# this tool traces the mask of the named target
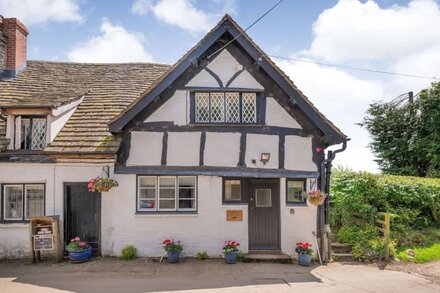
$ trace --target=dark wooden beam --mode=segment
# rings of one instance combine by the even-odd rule
[[[200,167],[204,165],[204,156],[206,140],[206,131],[204,131],[201,133],[200,144],[199,162]]]
[[[163,135],[162,150],[161,161],[161,165],[164,166],[167,164],[167,160],[168,144],[168,132],[166,131],[164,131]]]
[[[240,143],[239,161],[238,166],[241,167],[246,167],[245,157],[246,153],[247,135],[247,133],[245,132],[241,132]]]
[[[278,153],[278,157],[279,169],[284,169],[285,167],[285,135],[280,135],[279,138]]]
[[[150,175],[202,175],[211,176],[234,177],[274,178],[278,178],[282,177],[293,178],[319,178],[319,172],[274,169],[262,168],[255,168],[239,167],[241,168],[225,167],[199,166],[190,167],[192,166],[115,166],[115,174],[127,174]]]

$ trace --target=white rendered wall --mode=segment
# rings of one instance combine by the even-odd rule
[[[132,131],[131,134],[130,152],[126,164],[129,165],[161,165],[161,159],[163,139],[163,132],[152,132]]]
[[[165,121],[172,122],[177,125],[186,125],[189,120],[189,96],[186,90],[177,90],[173,96],[154,112],[144,121],[147,122],[161,122]]]
[[[266,103],[266,124],[271,126],[275,126],[293,128],[302,128],[298,122],[273,98],[267,96]]]
[[[247,134],[246,149],[245,162],[247,167],[254,168],[264,168],[277,169],[279,165],[278,164],[278,157],[279,135]],[[264,165],[260,160],[261,156],[261,153],[270,153],[270,158],[269,162]],[[252,163],[252,160],[256,160],[256,164]]]
[[[204,156],[204,165],[209,166],[237,167],[239,161],[240,145],[241,133],[228,133],[206,132],[206,138]]]
[[[198,166],[200,158],[200,140],[201,132],[169,132],[168,135],[167,160],[167,166]]]
[[[285,168],[290,170],[313,171],[318,171],[317,165],[313,161],[312,137],[288,136],[286,136],[285,141]]]

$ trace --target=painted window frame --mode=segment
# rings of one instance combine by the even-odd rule
[[[190,90],[190,124],[201,125],[224,125],[228,126],[243,125],[265,125],[266,107],[266,98],[262,91],[260,90],[232,89],[234,88],[222,89],[213,89],[209,88],[205,89],[202,88],[197,90]],[[213,93],[223,93],[224,97],[224,121],[220,122],[214,122],[210,121],[204,122],[196,122],[196,93],[209,93],[209,113],[211,113],[210,105],[211,95]],[[239,93],[239,102],[240,122],[226,122],[227,118],[226,95],[226,94],[230,93]],[[256,122],[243,122],[243,94],[255,94],[255,99]]]
[[[228,205],[235,205],[233,204],[239,205],[244,204],[246,203],[244,197],[244,182],[242,178],[238,177],[223,177],[222,184],[222,203]],[[227,200],[226,197],[226,181],[229,180],[236,180],[240,181],[240,200]]]
[[[48,117],[45,115],[15,115],[14,118],[14,133],[13,142],[14,140],[13,149],[15,150],[36,151],[40,151],[44,150],[47,146],[48,128],[49,127],[48,122]],[[44,119],[45,121],[45,140],[44,147],[41,149],[32,149],[32,130],[34,122],[32,121],[35,119]],[[30,148],[21,148],[21,141],[20,143],[20,147],[18,148],[16,147],[17,141],[17,131],[21,131],[21,119],[29,119],[30,121],[30,127],[31,135],[29,145],[30,143]],[[17,127],[17,120],[19,116],[20,118],[20,127]]]
[[[42,217],[46,215],[46,183],[35,183],[2,183],[0,187],[1,189],[1,214],[0,223],[28,223],[30,219],[26,217],[27,213],[27,186],[43,186],[43,213]],[[5,209],[6,207],[5,202],[6,198],[5,193],[5,188],[8,186],[20,186],[22,189],[22,199],[23,197],[22,206],[22,218],[6,218],[6,213]]]
[[[286,178],[285,185],[285,192],[286,190],[285,198],[286,206],[308,206],[306,197],[305,199],[304,197],[302,202],[293,202],[288,200],[288,182],[291,181],[302,182],[303,184],[303,192],[306,192],[307,188],[307,179],[303,178]]]
[[[192,175],[185,175],[181,176],[175,175],[137,175],[136,180],[136,214],[149,214],[184,213],[197,213],[198,209],[198,176]],[[194,178],[194,190],[195,194],[194,201],[194,208],[179,208],[179,200],[180,202],[179,193],[180,187],[179,183],[179,179],[184,177],[189,177]],[[160,178],[173,178],[175,183],[174,186],[175,198],[174,196],[175,208],[173,209],[161,209],[159,205],[160,197]],[[155,178],[155,203],[154,208],[140,208],[140,178]]]

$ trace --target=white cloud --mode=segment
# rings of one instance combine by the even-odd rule
[[[146,51],[143,44],[144,38],[142,34],[127,31],[125,28],[119,25],[115,25],[104,19],[100,28],[101,34],[96,36],[91,37],[88,41],[72,49],[68,54],[69,61],[82,62],[149,62],[153,61],[152,55]]]
[[[368,142],[365,138],[369,135],[355,123],[361,122],[367,107],[371,100],[382,98],[386,92],[383,83],[377,80],[366,80],[356,77],[338,69],[320,66],[315,64],[295,62],[290,62],[282,61],[277,64],[289,75],[296,85],[309,99],[312,103],[351,139],[348,150],[342,155],[338,155],[337,162],[345,166],[355,169],[367,169],[371,171],[375,171],[377,167],[374,161],[374,157],[369,151],[367,147]]]
[[[21,1],[13,0],[2,0],[0,3],[0,11],[3,16],[8,17],[15,17],[21,20],[26,25],[31,25],[49,22],[81,22],[83,18],[80,13],[80,8],[76,0],[19,0]]]
[[[205,32],[212,28],[218,19],[223,14],[227,12],[234,13],[236,8],[235,0],[227,0],[225,1],[213,0],[214,6],[222,6],[215,9],[220,12],[214,13],[206,12],[197,8],[194,0],[161,0],[153,2],[152,0],[136,0],[133,4],[131,8],[132,13],[140,15],[147,15],[150,11],[160,20],[170,25],[179,27],[192,33]]]
[[[433,0],[411,0],[406,7],[394,5],[388,8],[382,8],[374,1],[361,2],[356,0],[340,0],[336,5],[322,12],[317,19],[313,28],[314,35],[310,47],[294,54],[294,58],[308,58],[312,60],[322,60],[343,65],[355,66],[417,75],[440,76],[440,5]],[[345,152],[337,155],[337,163],[359,170],[377,171],[377,165],[374,161],[374,156],[366,146],[370,141],[368,132],[354,124],[361,122],[370,103],[379,100],[387,100],[409,91],[417,92],[429,86],[432,80],[393,76],[338,69],[312,64],[293,62],[279,62],[281,66],[297,85],[323,113],[347,134],[351,139]]]
[[[382,8],[374,1],[361,2],[357,0],[341,0],[333,7],[322,12],[314,24],[313,29],[314,37],[311,47],[308,51],[309,54],[329,61],[336,62],[355,60],[375,60],[396,59],[440,43],[440,8],[435,0],[413,0],[406,6],[395,5],[389,8]]]

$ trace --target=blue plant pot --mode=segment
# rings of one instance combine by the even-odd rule
[[[302,254],[298,253],[298,263],[303,266],[310,266],[312,258],[312,256],[307,254]]]
[[[233,252],[225,253],[225,262],[228,264],[235,264],[236,262],[237,257],[238,253],[238,251]]]
[[[73,262],[77,263],[86,262],[92,257],[92,249],[90,246],[89,248],[83,251],[79,252],[70,252],[69,250],[69,259]]]
[[[178,263],[180,260],[180,254],[182,253],[173,251],[168,251],[167,254],[167,259],[168,263]]]

